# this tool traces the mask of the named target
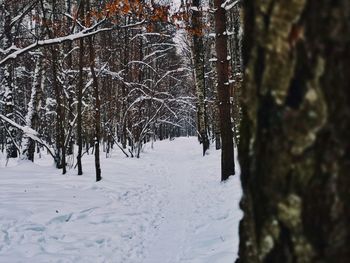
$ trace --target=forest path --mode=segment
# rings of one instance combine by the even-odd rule
[[[150,243],[147,249],[145,263],[162,262],[166,263],[189,262],[207,263],[220,262],[232,262],[228,259],[236,257],[226,252],[235,247],[227,245],[227,239],[238,230],[232,230],[233,222],[237,222],[237,216],[241,212],[230,210],[233,203],[239,201],[240,191],[236,190],[229,194],[225,188],[226,184],[219,184],[220,151],[210,150],[206,156],[201,156],[201,148],[195,138],[186,139],[181,137],[171,148],[166,144],[158,145],[154,154],[158,155],[160,172],[167,181],[163,205],[160,212],[162,221],[152,234]],[[235,220],[231,219],[235,214]]]
[[[0,262],[12,263],[12,262],[119,263],[231,263],[236,256],[238,245],[238,224],[241,214],[238,205],[241,195],[240,183],[237,176],[224,183],[220,183],[220,152],[211,149],[205,157],[201,156],[201,147],[195,138],[177,138],[173,141],[166,140],[156,142],[153,150],[148,143],[140,159],[126,158],[116,149],[110,158],[101,158],[103,181],[96,183],[94,179],[94,155],[85,155],[83,162],[84,176],[76,176],[76,170],[71,170],[64,176],[52,166],[52,160],[47,155],[38,160],[36,164],[21,161],[9,163],[9,167],[2,167],[0,154]]]
[[[167,193],[164,197],[165,204],[161,211],[161,215],[162,221],[154,233],[148,253],[146,257],[145,263],[154,263],[161,259],[166,263],[178,262],[182,260],[186,250],[189,240],[189,235],[193,234],[195,229],[191,225],[194,215],[196,215],[196,199],[193,198],[195,189],[193,184],[192,177],[195,173],[194,172],[193,166],[197,164],[192,162],[198,154],[198,149],[194,148],[192,144],[183,144],[182,147],[175,146],[169,149],[166,154],[159,156],[160,162],[162,166],[161,172],[167,180]],[[161,153],[164,150],[159,149]]]

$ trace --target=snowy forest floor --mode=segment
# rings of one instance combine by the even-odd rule
[[[84,155],[83,164],[84,176],[76,176],[76,170],[69,170],[68,175],[61,175],[60,170],[54,169],[51,158],[45,156],[34,163],[20,161],[12,161],[4,168],[4,157],[0,157],[0,263],[26,262],[41,263],[48,262],[119,263],[232,263],[236,257],[238,246],[238,225],[241,215],[238,204],[241,196],[241,189],[238,175],[232,177],[225,183],[220,183],[220,152],[212,148],[205,157],[201,157],[201,147],[195,138],[177,138],[173,141],[162,141],[154,143],[154,150],[147,144],[140,159],[126,158],[116,149],[110,158],[101,158],[103,180],[95,184],[93,155]]]

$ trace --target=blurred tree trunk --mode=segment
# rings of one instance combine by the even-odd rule
[[[243,119],[239,149],[239,154],[242,173],[243,198],[241,204],[244,214],[240,227],[240,240],[239,262],[341,262],[349,262],[350,256],[350,178],[349,174],[350,166],[350,73],[350,2],[346,1],[305,0],[285,1],[249,1],[243,1],[245,10],[245,37],[243,45],[244,51],[245,76],[243,92]]]
[[[225,0],[214,0],[215,18],[216,47],[217,59],[217,77],[218,103],[222,146],[221,165],[221,179],[226,180],[231,175],[235,175],[234,155],[233,134],[231,120],[231,104],[230,99],[229,76],[229,61],[227,47],[226,12],[224,5]]]

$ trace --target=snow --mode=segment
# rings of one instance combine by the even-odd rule
[[[231,2],[231,0],[226,0],[222,5],[221,3],[221,7],[225,9],[227,11],[231,9],[236,5],[239,3],[240,3],[241,0],[238,0]]]
[[[241,197],[241,189],[238,175],[232,177],[225,183],[220,183],[220,152],[212,148],[205,157],[201,156],[202,148],[195,138],[177,138],[172,141],[156,141],[152,150],[150,144],[146,145],[141,158],[126,158],[117,148],[110,159],[101,159],[103,180],[95,183],[93,155],[84,155],[83,162],[84,176],[76,176],[76,171],[70,170],[68,175],[61,175],[59,170],[54,168],[51,157],[43,154],[36,164],[24,161],[10,161],[8,167],[4,167],[4,156],[0,154],[0,262],[12,263],[19,262],[67,262],[97,263],[101,262],[146,263],[232,263],[236,257],[238,246],[238,225],[241,215],[238,204]]]

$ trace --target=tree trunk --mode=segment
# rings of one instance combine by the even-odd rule
[[[1,83],[4,89],[4,95],[5,113],[6,117],[12,120],[15,120],[14,96],[13,75],[13,65],[8,63],[1,69],[0,76],[3,77]],[[11,47],[13,41],[11,20],[12,20],[12,9],[10,1],[4,1],[0,6],[2,15],[4,15],[3,20],[4,32],[2,44],[2,48],[5,50]],[[18,152],[15,139],[16,141],[17,134],[16,129],[4,123],[5,128],[7,132],[6,140],[6,144],[7,158],[18,158]]]
[[[205,115],[205,89],[204,66],[204,55],[203,36],[203,32],[202,16],[200,8],[201,8],[201,0],[193,0],[192,21],[193,47],[192,46],[193,54],[193,58],[195,70],[195,81],[197,97],[197,125],[200,137],[200,141],[203,146],[203,154],[204,156],[206,151],[209,147],[209,140],[207,132],[207,127]]]
[[[42,68],[41,58],[37,58],[36,64],[35,66],[32,86],[30,100],[28,104],[28,111],[25,118],[26,126],[27,126],[35,130],[38,122],[38,113],[40,109],[41,104],[40,104],[42,93],[41,88],[42,76],[42,72],[41,66]],[[23,158],[27,159],[34,162],[35,145],[35,141],[29,137],[23,139],[22,145],[25,147],[22,153]]]
[[[69,130],[67,136],[68,136],[66,141],[65,142],[67,150],[67,155],[71,155],[74,154],[74,136],[72,136],[72,132],[74,128],[74,117],[75,119],[74,112],[75,112],[74,107],[74,99],[75,95],[74,88],[75,85],[74,80],[72,75],[68,74],[67,78],[68,78],[67,82],[68,108],[68,120],[69,126],[68,124]],[[68,54],[66,59],[67,61],[67,67],[69,70],[73,69],[73,58],[72,54],[73,44],[72,42],[68,42],[65,46],[65,53]],[[66,11],[69,15],[72,11],[71,1],[67,0],[66,3]],[[69,26],[65,29],[69,32]]]
[[[52,69],[52,85],[55,93],[56,105],[56,160],[56,164],[57,168],[62,168],[62,173],[64,174],[66,173],[65,150],[64,140],[65,136],[64,121],[65,117],[64,115],[63,94],[62,90],[63,88],[60,84],[58,80],[58,52],[55,47],[51,47],[50,49],[52,57],[52,63],[51,61]]]
[[[83,93],[82,95],[84,82],[83,76],[84,58],[84,41],[82,37],[79,41],[79,71],[77,97],[77,138],[78,150],[77,157],[78,175],[82,175],[83,174],[81,157],[82,158],[83,143],[82,136],[82,107]],[[84,1],[86,0],[82,0],[80,3],[79,10],[79,16],[81,21],[84,21],[85,17],[84,12]]]
[[[54,46],[50,46],[49,48],[51,55],[51,64],[52,82],[52,86],[54,91],[56,103],[56,147],[55,160],[57,168],[62,168],[62,173],[65,174],[66,172],[65,147],[64,138],[65,140],[65,126],[64,128],[65,121],[64,96],[63,88],[59,80],[59,48]],[[45,0],[41,2],[43,15],[42,13],[43,24],[44,24],[46,28],[46,32],[49,38],[53,38],[55,34],[54,29],[50,25],[55,23],[58,21],[57,14],[58,9],[57,2],[53,0],[49,6]]]
[[[124,31],[124,48],[123,61],[124,75],[123,73],[124,80],[122,86],[122,92],[121,119],[121,142],[123,149],[126,149],[127,145],[127,121],[128,117],[125,117],[127,106],[127,94],[128,88],[126,84],[124,83],[129,81],[129,67],[128,63],[130,59],[129,48],[130,42],[129,33],[127,28],[125,28]],[[128,24],[130,19],[130,18],[125,17],[125,23]]]
[[[350,91],[349,87],[350,79],[350,26],[350,3],[346,1],[305,0],[295,1],[269,1],[259,2],[250,0],[243,2],[245,6],[245,26],[244,53],[245,75],[243,94],[243,119],[239,149],[239,155],[242,172],[243,197],[241,203],[244,215],[240,225],[240,241],[239,262],[334,262],[343,263],[350,261],[350,205],[350,174]]]
[[[226,180],[231,175],[235,175],[234,152],[233,137],[230,108],[231,109],[229,81],[229,65],[227,47],[226,17],[226,10],[222,6],[225,1],[221,0],[214,0],[215,16],[216,47],[217,59],[217,82],[220,124],[220,128],[222,143],[221,170],[221,179]]]
[[[99,85],[97,77],[95,70],[95,50],[94,50],[92,37],[88,37],[89,53],[89,57],[90,69],[93,80],[94,93],[95,105],[95,110],[94,114],[95,120],[95,128],[94,145],[95,151],[94,149],[95,160],[96,182],[100,181],[102,179],[101,175],[100,158],[100,145],[101,131],[100,100],[99,89]],[[89,0],[87,2],[87,11],[91,10],[90,9],[90,5]]]
[[[241,56],[242,58],[241,49],[241,34],[240,36],[241,21],[240,12],[241,8],[240,3],[236,3],[229,11],[229,20],[230,26],[229,30],[233,34],[229,37],[229,41],[230,57],[231,57],[230,64],[232,71],[233,77],[232,75],[233,84],[231,88],[231,95],[233,98],[233,103],[231,111],[232,111],[233,127],[234,140],[237,145],[239,142],[239,126],[241,121],[241,117],[240,96],[242,79]]]

